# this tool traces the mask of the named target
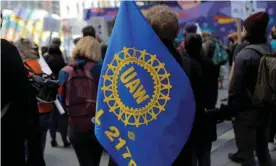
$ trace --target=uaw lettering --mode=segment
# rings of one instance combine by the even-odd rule
[[[96,124],[95,129],[96,137],[117,164],[121,166],[151,166],[155,165],[162,166],[166,166],[171,165],[181,150],[189,135],[193,120],[194,108],[194,104],[192,92],[188,79],[184,72],[179,66],[162,43],[143,16],[134,2],[127,2],[123,1],[120,6],[115,25],[113,30],[101,73],[98,91],[97,102],[97,111],[95,119]]]
[[[109,106],[109,111],[113,113],[117,116],[118,120],[122,121],[126,125],[133,125],[137,127],[144,124],[147,125],[151,120],[156,120],[158,115],[164,110],[166,104],[170,99],[169,94],[172,87],[169,78],[170,74],[166,70],[163,63],[158,60],[155,55],[147,53],[146,50],[138,50],[134,48],[126,48],[126,47],[117,54],[115,54],[114,58],[109,65],[103,77],[103,86],[101,89],[105,95],[104,102]],[[141,77],[146,73],[150,79],[142,80],[147,78]],[[123,91],[122,83],[127,90],[128,91]],[[135,106],[131,107],[130,102],[134,103]],[[145,89],[144,82],[149,88]],[[121,94],[118,92],[120,87]],[[121,87],[117,86],[121,83]],[[139,73],[138,68],[142,73]],[[123,97],[124,94],[127,97]]]

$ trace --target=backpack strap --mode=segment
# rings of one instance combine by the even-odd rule
[[[24,62],[25,69],[29,72],[36,74],[37,74],[31,67],[27,62]],[[29,75],[29,74],[28,73],[28,75]]]
[[[73,66],[72,65],[68,65],[66,66],[61,70],[69,74],[70,73],[74,70]]]
[[[245,49],[250,49],[256,52],[260,55],[262,56],[265,55],[270,54],[266,51],[265,51],[263,47],[261,46],[263,45],[259,45],[254,44],[250,45],[249,45],[244,48]],[[266,45],[269,46],[270,50],[270,53],[272,53],[272,49],[270,45]]]
[[[93,62],[86,62],[82,68],[79,68],[83,70],[85,70],[86,76],[90,78],[91,80],[93,77],[91,73],[91,69],[95,66],[95,63]],[[74,64],[70,64],[72,65],[69,65],[63,68],[62,71],[63,71],[69,74],[68,80],[70,77],[70,73],[73,73],[71,72],[78,70],[76,69],[80,69],[77,67],[76,66],[78,65]]]
[[[87,77],[88,77],[92,79],[93,79],[93,74],[92,76],[91,70],[95,65],[97,63],[93,62],[87,62],[84,67]]]
[[[257,52],[257,54],[261,56],[261,58],[264,56],[271,56],[272,54],[272,48],[269,44],[268,46],[270,47],[270,51],[271,55],[266,52],[261,45],[249,45],[244,48],[245,49],[250,49],[256,52]],[[264,64],[266,81],[269,82],[268,78],[269,80],[268,70],[269,70],[266,64]],[[250,97],[252,100],[254,95],[248,90],[247,90],[249,95],[250,95]],[[268,85],[268,88],[274,93],[275,93],[272,87],[270,86],[272,85]],[[263,59],[264,63],[266,63],[266,59]],[[256,84],[257,84],[259,80],[257,80]],[[259,75],[259,70],[258,73]]]

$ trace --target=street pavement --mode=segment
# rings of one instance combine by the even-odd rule
[[[228,153],[231,152],[236,152],[236,148],[234,138],[234,133],[233,131],[231,122],[223,122],[225,123],[218,124],[217,129],[218,138],[216,142],[213,143],[211,156],[212,166],[240,166],[237,164],[233,163],[229,161],[228,157]],[[48,133],[47,140],[47,141],[45,153],[45,157],[46,165],[49,166],[78,166],[78,162],[75,153],[72,148],[73,147],[67,148],[60,147],[56,148],[52,148],[50,145],[50,137]],[[218,103],[218,107],[221,103],[220,100],[226,98],[227,96],[227,90],[225,89],[221,89],[223,90],[219,90]],[[103,154],[102,157],[100,166],[107,166],[109,158],[107,154]],[[272,157],[274,161],[274,165],[276,165],[276,151],[271,153]],[[60,146],[61,144],[62,146],[62,142],[59,134],[57,134],[57,140]],[[227,79],[225,79],[224,83],[224,87],[228,87]],[[226,77],[228,74],[226,69],[225,72]]]

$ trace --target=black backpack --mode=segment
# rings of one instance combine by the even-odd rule
[[[260,107],[268,106],[271,107],[276,108],[276,55],[275,53],[267,54],[265,52],[260,46],[256,45],[250,45],[245,48],[246,49],[251,49],[257,52],[261,57],[261,58],[258,70],[258,74],[254,92],[251,96],[252,97],[253,105]]]
[[[26,63],[23,64],[27,67],[24,69],[26,69],[28,76],[29,80],[34,88],[36,92],[36,97],[38,102],[41,103],[53,103],[57,99],[58,91],[58,90],[60,86],[58,81],[55,77],[55,76],[44,73],[38,74]],[[29,72],[33,73],[33,75],[29,75]]]

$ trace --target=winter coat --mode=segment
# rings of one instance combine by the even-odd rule
[[[257,52],[251,49],[247,49],[245,48],[239,52],[236,56],[234,61],[235,65],[232,78],[229,89],[229,95],[228,104],[231,110],[236,113],[246,111],[252,111],[253,107],[252,105],[252,101],[250,97],[250,93],[253,94],[257,78],[259,64],[260,64],[261,55],[257,53]],[[268,54],[272,51],[271,50],[270,46],[267,44],[262,44],[260,45]]]
[[[41,145],[38,109],[35,94],[26,74],[23,63],[20,57],[18,50],[12,44],[5,40],[1,39],[1,66],[2,72],[1,79],[2,77],[1,87],[2,91],[1,92],[2,97],[1,100],[1,109],[9,103],[11,103],[9,108],[5,114],[1,119],[1,153],[2,165],[16,165],[25,166],[24,143],[26,139],[28,142],[29,160],[32,165],[45,166],[42,152]]]
[[[201,118],[204,113],[204,110],[200,108],[201,104],[201,81],[202,77],[201,68],[200,64],[189,56],[188,55],[186,51],[182,52],[184,54],[180,54],[177,50],[173,45],[172,43],[163,41],[163,42],[173,56],[183,69],[188,77],[190,81],[194,96],[196,105],[196,111],[193,125],[191,133],[189,138],[184,146],[181,151],[179,155],[176,159],[172,165],[177,166],[182,165],[181,163],[192,160],[190,155],[193,151],[194,145],[197,143],[196,138],[198,138],[199,131],[202,121],[201,123]],[[185,108],[185,106],[182,107]]]
[[[50,68],[53,73],[56,77],[57,79],[60,70],[64,67],[66,66],[66,65],[63,58],[62,54],[58,47],[50,47],[49,51],[44,56],[44,58],[46,62]]]

